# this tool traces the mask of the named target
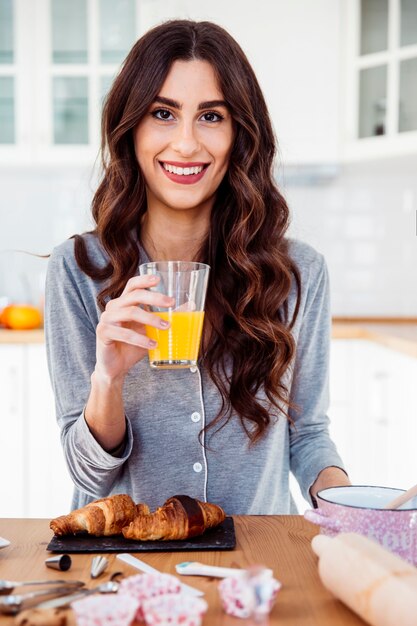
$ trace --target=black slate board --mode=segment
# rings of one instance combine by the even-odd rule
[[[162,552],[185,551],[214,550],[231,550],[235,548],[236,542],[234,524],[232,517],[226,517],[223,523],[216,527],[207,531],[202,535],[187,540],[165,541],[138,541],[125,539],[122,535],[107,537],[97,537],[85,535],[57,536],[55,535],[48,545],[47,550],[51,552],[63,553],[116,552]]]

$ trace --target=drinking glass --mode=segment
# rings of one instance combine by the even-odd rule
[[[146,335],[157,342],[157,346],[149,351],[149,362],[151,367],[155,369],[183,369],[196,366],[198,357],[204,319],[204,308],[210,267],[202,263],[178,261],[165,261],[163,262],[151,262],[140,265],[139,270],[140,275],[154,275],[160,278],[158,284],[148,290],[159,292],[174,298],[175,302],[173,306],[168,308],[149,306],[148,310],[161,318],[170,322],[170,327],[166,329],[161,329],[146,325]]]

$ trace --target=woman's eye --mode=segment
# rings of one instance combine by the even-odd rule
[[[158,119],[166,121],[167,120],[173,119],[172,113],[168,110],[163,109],[159,109],[152,112],[152,116],[153,116]]]
[[[218,113],[214,112],[208,112],[203,114],[204,121],[209,122],[217,122],[222,120],[223,118],[224,120],[223,116]]]

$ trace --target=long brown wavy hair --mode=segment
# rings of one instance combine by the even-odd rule
[[[96,225],[94,232],[108,255],[108,264],[103,268],[96,267],[89,258],[83,236],[75,235],[75,257],[80,268],[93,279],[107,281],[98,298],[99,308],[104,309],[106,301],[121,294],[128,279],[137,274],[140,260],[141,221],[147,210],[145,181],[135,156],[133,134],[136,126],[148,111],[165,80],[174,60],[207,60],[215,71],[221,91],[234,121],[235,135],[228,171],[219,187],[212,210],[209,230],[198,257],[211,267],[205,314],[213,332],[202,347],[203,362],[222,397],[221,410],[212,424],[222,428],[235,410],[251,442],[257,441],[265,432],[272,418],[266,405],[255,398],[261,388],[272,406],[289,419],[290,399],[283,378],[294,358],[295,344],[291,330],[298,312],[301,288],[299,272],[288,252],[288,242],[285,236],[289,222],[289,212],[286,202],[273,180],[273,164],[276,148],[275,139],[264,98],[254,73],[242,49],[226,31],[213,23],[174,19],[155,27],[138,40],[128,55],[106,99],[103,111],[101,148],[103,176],[92,203],[92,212]],[[288,296],[295,281],[297,296],[295,309],[289,320]]]

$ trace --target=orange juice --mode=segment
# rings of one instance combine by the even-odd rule
[[[157,341],[157,348],[149,350],[149,359],[151,366],[158,367],[165,366],[163,364],[180,367],[189,367],[197,362],[199,348],[204,318],[204,311],[175,311],[173,312],[155,312],[154,314],[161,318],[170,322],[171,326],[166,330],[156,328],[152,326],[146,326],[146,332],[148,337]]]

